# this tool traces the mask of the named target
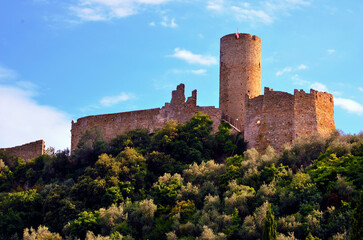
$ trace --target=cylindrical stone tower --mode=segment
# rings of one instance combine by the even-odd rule
[[[237,123],[241,131],[244,131],[244,121],[246,108],[245,103],[245,95],[247,94],[250,98],[258,96],[261,94],[261,41],[259,37],[248,34],[239,34],[239,38],[237,38],[236,34],[230,34],[221,38],[220,43],[220,91],[219,106],[223,114],[228,116],[232,121]]]

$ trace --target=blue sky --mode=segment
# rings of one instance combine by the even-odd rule
[[[70,134],[71,120],[90,115],[145,109],[159,107],[170,101],[171,93],[180,82],[186,84],[186,96],[190,95],[192,90],[198,89],[198,106],[218,106],[219,90],[219,45],[220,37],[237,31],[259,36],[262,40],[262,86],[292,93],[295,88],[307,91],[312,88],[334,94],[336,127],[346,133],[358,133],[363,130],[363,46],[363,2],[359,0],[342,1],[338,0],[271,0],[251,1],[212,0],[20,0],[2,0],[0,7],[0,147],[9,147],[44,138],[47,146],[63,149],[70,146]]]

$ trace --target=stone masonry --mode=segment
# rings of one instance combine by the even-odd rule
[[[101,131],[105,140],[108,141],[120,134],[126,131],[140,128],[147,129],[152,133],[157,129],[162,127],[165,122],[169,120],[176,120],[181,123],[184,123],[194,115],[200,112],[208,114],[214,122],[214,129],[217,129],[221,118],[221,112],[218,108],[212,107],[201,107],[196,105],[197,99],[197,90],[192,91],[192,96],[185,101],[185,88],[184,84],[180,84],[175,91],[172,92],[172,97],[171,101],[161,108],[157,108],[145,110],[99,115],[89,116],[78,119],[77,122],[72,121],[72,127],[71,132],[72,136],[71,141],[71,151],[73,152],[82,136],[86,130],[97,126]]]
[[[250,148],[255,148],[261,152],[269,145],[278,151],[276,152],[281,152],[282,148],[285,143],[292,143],[297,137],[317,133],[324,135],[328,135],[334,128],[335,130],[333,108],[334,110],[333,97],[330,93],[323,93],[310,89],[310,93],[306,93],[302,90],[295,90],[294,95],[288,93],[275,91],[265,87],[264,94],[254,98],[250,98],[246,97],[246,101],[247,111],[245,121],[245,128],[244,137]]]
[[[249,34],[239,34],[239,38],[236,38],[236,34],[230,34],[221,38],[220,43],[220,91],[219,106],[222,112],[238,123],[239,128],[240,131],[244,131],[244,122],[246,110],[245,101],[245,95],[247,95],[251,98],[261,95],[261,39],[256,36],[252,36]]]
[[[302,90],[295,90],[293,95],[285,92],[274,91],[268,88],[264,88],[264,95],[261,95],[261,41],[259,37],[248,34],[230,34],[220,38],[220,85],[219,108],[211,107],[202,107],[197,105],[197,90],[193,91],[191,96],[186,100],[184,92],[185,88],[184,84],[178,85],[176,90],[172,92],[172,97],[170,103],[166,103],[162,108],[82,117],[72,124],[71,152],[75,150],[80,139],[87,129],[98,127],[107,142],[123,132],[139,128],[148,129],[151,133],[162,126],[167,120],[176,120],[183,124],[198,112],[209,114],[214,123],[212,131],[216,132],[221,121],[229,123],[234,131],[243,132],[244,138],[248,143],[248,147],[262,151],[270,144],[279,154],[283,149],[283,145],[287,143],[293,143],[297,137],[318,133],[326,136],[335,130],[334,117],[334,107],[333,96],[329,93],[310,90],[310,93],[306,93]],[[44,153],[44,141],[39,141],[21,146],[7,149],[9,153],[28,160]]]
[[[0,151],[4,151],[5,150],[7,155],[24,158],[23,159],[26,161],[28,161],[39,156],[44,154],[45,152],[45,144],[43,140],[39,140],[37,141],[28,143],[23,145],[10,148],[6,148],[0,149]]]
[[[327,135],[335,129],[333,95],[312,90],[308,94],[301,90],[295,90],[294,95],[265,88],[264,95],[261,95],[261,41],[259,37],[248,34],[230,34],[220,38],[220,85],[219,108],[209,107],[201,107],[196,105],[196,90],[192,91],[192,96],[185,101],[183,84],[179,85],[176,91],[172,91],[172,98],[170,103],[166,103],[164,107],[147,110],[91,116],[78,119],[76,123],[72,121],[72,138],[71,151],[75,149],[80,138],[87,129],[96,126],[100,128],[105,140],[109,141],[120,133],[137,128],[145,128],[153,132],[156,128],[161,128],[164,122],[168,120],[176,120],[182,124],[198,112],[203,112],[209,114],[214,122],[214,133],[221,121],[227,122],[232,126],[234,131],[243,132],[244,138],[248,143],[248,147],[262,151],[269,145],[275,148],[277,152],[281,152],[285,143],[293,143],[297,137],[316,133]]]

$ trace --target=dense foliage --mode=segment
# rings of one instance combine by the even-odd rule
[[[121,134],[108,143],[103,140],[100,131],[96,128],[88,130],[81,139],[76,150],[70,155],[68,151],[57,152],[51,151],[26,163],[21,159],[7,156],[5,151],[0,153],[0,239],[196,239],[363,239],[362,220],[363,196],[362,192],[363,174],[363,135],[343,135],[336,132],[327,138],[316,136],[301,138],[279,155],[269,146],[262,155],[254,149],[245,150],[246,144],[240,134],[232,134],[228,124],[222,123],[217,133],[212,134],[212,122],[207,115],[198,114],[183,125],[170,121],[150,136],[149,131],[140,129]]]

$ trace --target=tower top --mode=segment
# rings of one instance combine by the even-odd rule
[[[247,33],[238,33],[239,37],[237,39],[235,32],[234,34],[230,34],[226,35],[221,38],[221,42],[223,40],[235,39],[236,40],[248,40],[248,39],[257,41],[261,42],[261,40],[258,36],[249,34]]]

